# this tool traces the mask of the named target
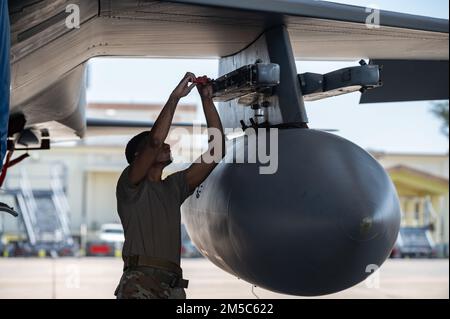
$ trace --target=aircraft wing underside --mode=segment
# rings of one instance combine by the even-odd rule
[[[24,113],[28,126],[56,121],[72,133],[83,137],[86,126],[84,114],[85,103],[84,92],[84,65],[90,58],[98,56],[123,56],[217,58],[235,54],[249,45],[264,31],[280,24],[286,25],[296,59],[331,60],[353,60],[362,58],[380,60],[439,60],[448,61],[448,21],[424,17],[380,11],[380,28],[367,28],[366,21],[369,14],[365,8],[315,1],[237,1],[233,0],[219,1],[190,0],[182,1],[93,0],[50,1],[38,1],[10,1],[11,32],[12,42],[11,55],[12,79],[11,114]],[[69,3],[80,6],[80,29],[68,29],[64,21],[68,15],[66,8]]]

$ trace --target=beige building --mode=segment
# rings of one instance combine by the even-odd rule
[[[449,154],[397,154],[391,153],[371,152],[374,156],[386,169],[390,175],[396,187],[402,207],[402,226],[413,227],[430,227],[433,238],[436,243],[445,244],[448,250],[449,234]]]

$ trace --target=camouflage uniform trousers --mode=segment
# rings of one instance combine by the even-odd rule
[[[141,266],[128,269],[123,273],[115,293],[117,299],[186,299],[186,294],[184,288],[173,288],[159,278],[161,275],[168,276],[172,275],[172,273],[161,269]]]

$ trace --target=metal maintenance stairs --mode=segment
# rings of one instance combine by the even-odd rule
[[[70,233],[69,220],[69,207],[63,184],[63,180],[65,177],[65,170],[63,165],[51,165],[47,175],[31,176],[25,168],[21,169],[19,174],[13,177],[17,179],[14,191],[17,200],[18,208],[27,236],[30,245],[34,251],[49,254],[56,253],[60,254],[61,250],[65,248],[73,247],[74,243]],[[30,181],[45,180],[40,187],[33,188]],[[46,187],[42,188],[45,183]]]

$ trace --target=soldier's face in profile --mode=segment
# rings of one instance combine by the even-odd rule
[[[169,165],[173,161],[171,152],[170,145],[166,143],[164,143],[160,150],[156,160],[157,163],[161,164],[165,164],[165,166]]]

